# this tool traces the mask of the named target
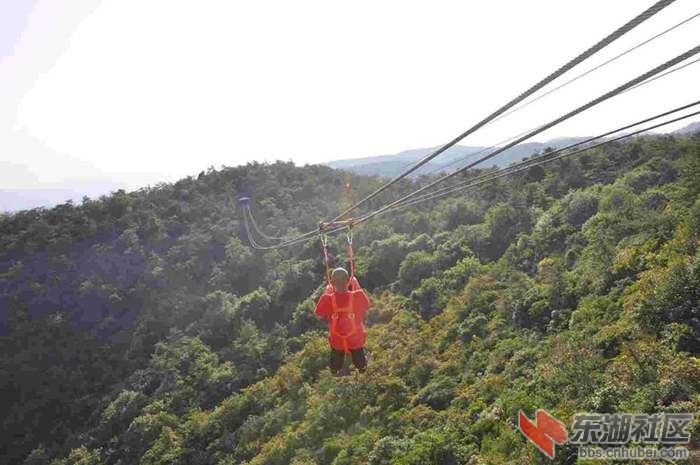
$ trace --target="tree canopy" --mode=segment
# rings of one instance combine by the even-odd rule
[[[308,230],[341,210],[348,178],[357,197],[374,189],[383,181],[316,166],[299,167],[281,162],[209,170],[198,177],[59,206],[0,216],[0,454],[8,464],[292,464],[296,465],[538,463],[540,453],[517,431],[517,413],[542,408],[569,423],[574,412],[698,412],[700,405],[700,137],[653,136],[612,144],[489,184],[485,189],[422,204],[366,223],[355,231],[357,274],[374,304],[368,316],[369,374],[336,379],[327,372],[328,347],[323,325],[313,318],[313,306],[324,285],[324,272],[318,240],[270,252],[250,248],[236,201],[238,195],[252,196],[254,214],[267,234],[284,237]],[[342,236],[330,241],[332,265],[347,263]],[[432,180],[404,180],[378,204]],[[565,463],[573,449],[565,445],[554,463]]]

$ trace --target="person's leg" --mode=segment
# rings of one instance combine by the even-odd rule
[[[355,366],[361,373],[365,371],[367,366],[367,361],[365,353],[364,348],[359,348],[351,351],[352,360]]]
[[[332,374],[336,376],[340,375],[343,367],[344,359],[344,351],[341,350],[339,351],[332,348],[331,349],[329,367]]]

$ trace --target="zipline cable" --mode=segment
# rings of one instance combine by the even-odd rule
[[[681,70],[696,63],[700,62],[700,58],[698,58],[668,71],[652,78],[642,83],[636,85],[627,90],[630,91],[644,85],[664,77]]]
[[[455,145],[463,139],[539,90],[566,72],[644,22],[675,1],[676,0],[661,0],[604,38],[534,85],[452,140],[418,161],[413,166],[386,183],[353,205],[331,220],[331,222],[344,218],[362,205],[445,151]]]
[[[269,241],[281,241],[288,240],[288,237],[274,236],[268,235],[264,233],[257,223],[251,210],[249,205],[247,205],[243,208],[245,209],[244,214],[247,213],[250,219],[250,221],[254,231],[261,237]]]
[[[242,207],[243,211],[244,219],[249,218],[253,230],[259,234],[262,238],[270,241],[277,240],[281,243],[281,242],[285,242],[292,241],[306,237],[311,237],[317,235],[319,229],[315,229],[295,236],[270,236],[264,233],[259,226],[256,221],[253,214],[248,202]]]
[[[248,220],[252,224],[253,228],[263,239],[271,241],[272,240],[284,239],[274,236],[268,236],[259,228],[250,208],[250,197],[240,197],[238,200],[242,214],[247,235],[251,247],[256,248],[259,246],[252,233]]]
[[[315,236],[319,229],[312,230],[305,233],[294,236],[270,236],[263,233],[261,229],[258,225],[251,210],[249,205],[246,204],[244,213],[247,213],[254,231],[258,233],[262,238],[269,240],[277,240],[281,242],[297,239],[304,237]]]
[[[244,215],[244,223],[251,247],[257,250],[274,250],[302,243],[316,239],[319,235],[324,234],[329,235],[338,233],[349,229],[351,224],[345,224],[334,229],[321,231],[321,230],[310,231],[310,232],[292,239],[276,244],[268,246],[262,245],[258,243],[252,238],[250,226],[248,217]]]
[[[545,130],[550,128],[578,114],[615,96],[637,84],[644,81],[693,56],[700,52],[700,44],[682,54],[625,83],[589,102],[555,119],[535,130],[525,135],[489,154],[463,167],[458,170],[444,176],[431,183],[412,192],[374,211],[370,216],[375,215],[400,203],[402,203],[410,198],[435,186],[436,185],[461,173],[484,161],[489,159]]]

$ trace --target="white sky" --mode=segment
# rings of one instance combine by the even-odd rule
[[[127,181],[131,187],[195,174],[208,166],[235,165],[254,160],[290,159],[301,163],[386,154],[444,143],[652,4],[655,0],[539,0],[441,1],[278,1],[76,0],[72,1],[38,0],[29,15],[12,7],[12,0],[0,2],[0,15],[24,25],[15,36],[0,36],[9,52],[0,57],[0,161],[6,169],[0,176],[0,187],[27,187],[72,179],[102,177]],[[546,99],[467,138],[463,145],[487,145],[547,121],[700,43],[699,17],[683,27]],[[561,136],[591,135],[699,98],[700,63],[618,98],[537,137],[538,141]],[[699,11],[698,0],[678,0],[672,5],[573,71],[583,71]]]

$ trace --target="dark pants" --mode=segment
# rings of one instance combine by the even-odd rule
[[[339,350],[331,349],[329,368],[333,374],[339,374],[343,367],[345,355],[345,351]],[[360,348],[355,350],[350,350],[351,357],[354,365],[360,372],[364,372],[367,365],[367,361],[364,349]]]

